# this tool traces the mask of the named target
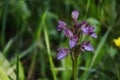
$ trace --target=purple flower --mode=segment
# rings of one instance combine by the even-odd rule
[[[60,48],[57,56],[57,59],[60,60],[64,58],[68,55],[69,51],[67,48]]]
[[[65,36],[71,38],[73,36],[73,32],[67,28],[65,28],[64,31]]]
[[[81,39],[81,35],[84,34],[91,36],[95,38],[97,38],[97,36],[94,31],[94,27],[93,27],[89,25],[88,25],[86,21],[82,21],[81,23],[78,23],[77,18],[78,20],[79,12],[77,10],[73,10],[75,11],[72,11],[72,18],[74,22],[73,26],[67,27],[67,24],[64,22],[60,20],[59,19],[58,24],[57,31],[61,31],[62,30],[64,31],[64,35],[69,39],[69,49],[65,48],[61,48],[58,50],[57,59],[60,60],[66,57],[70,51],[70,53],[72,58],[75,59],[73,58],[78,56],[77,52],[78,54],[79,52],[80,51],[92,51],[93,53],[94,49],[90,43],[90,41],[86,41],[82,42],[78,40]],[[81,48],[78,48],[79,47]]]
[[[72,17],[74,20],[78,20],[77,19],[79,15],[79,12],[77,10],[73,10],[75,11],[72,11]]]
[[[88,51],[92,51],[93,53],[94,49],[91,45],[90,42],[90,41],[85,41],[87,42],[83,42],[80,46],[80,48],[82,51],[86,51],[84,50]]]
[[[75,47],[78,43],[78,37],[79,36],[75,35],[74,36],[70,38],[69,42],[70,48],[71,48]]]
[[[94,32],[94,27],[87,25],[85,26],[81,26],[81,29],[83,33],[93,37],[96,38],[97,38],[97,36]]]
[[[59,19],[58,24],[57,31],[60,31],[66,27],[66,23],[60,20]]]

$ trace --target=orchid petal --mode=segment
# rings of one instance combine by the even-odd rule
[[[64,58],[68,55],[69,50],[66,48],[60,48],[57,56],[57,59],[60,60]]]

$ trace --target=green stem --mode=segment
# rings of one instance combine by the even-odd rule
[[[17,57],[16,64],[16,69],[17,73],[16,74],[16,80],[19,80],[19,59],[18,50],[16,56]]]
[[[78,75],[77,66],[77,57],[76,57],[72,60],[73,72],[73,80],[77,80],[77,73]]]

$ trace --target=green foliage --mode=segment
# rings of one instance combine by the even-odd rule
[[[83,54],[84,53],[81,53],[78,60],[78,64],[79,80],[120,80],[120,53],[119,55],[120,49],[114,46],[113,39],[119,37],[120,35],[120,14],[119,16],[120,8],[120,1],[118,0],[62,0],[1,0],[0,3],[0,59],[0,80],[16,80],[17,77],[20,80],[71,80],[72,78],[72,63],[70,55],[65,59],[60,61],[59,62],[56,58],[57,53],[57,49],[61,47],[61,46],[68,47],[67,39],[63,37],[63,32],[59,33],[56,31],[57,23],[58,19],[63,20],[68,24],[72,24],[71,13],[72,10],[77,9],[80,13],[79,21],[85,20],[91,25],[95,27],[95,32],[96,32],[98,36],[97,40],[87,37],[89,38],[84,37],[80,39],[82,40],[87,39],[91,39],[93,43],[92,43],[95,49],[94,53],[87,52]]]

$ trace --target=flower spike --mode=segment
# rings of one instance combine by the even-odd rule
[[[71,16],[72,14],[72,18],[74,22],[75,23],[71,26],[69,26],[64,22],[60,20],[59,19],[58,24],[57,31],[59,31],[63,30],[64,34],[69,40],[69,49],[65,48],[62,48],[57,51],[59,51],[57,57],[58,60],[60,60],[66,57],[68,55],[69,51],[73,60],[74,58],[75,57],[79,55],[77,54],[81,52],[78,51],[84,51],[82,52],[87,51],[92,51],[93,53],[94,49],[90,43],[90,41],[85,41],[81,42],[80,39],[81,41],[81,35],[85,34],[94,38],[97,38],[97,36],[94,31],[94,27],[91,26],[87,24],[87,22],[85,20],[80,23],[78,23],[77,18],[78,20],[79,12],[77,10],[73,10]]]

